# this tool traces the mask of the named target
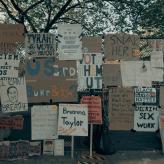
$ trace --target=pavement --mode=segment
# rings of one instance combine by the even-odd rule
[[[31,157],[27,159],[11,161],[0,161],[0,164],[164,164],[164,154],[160,151],[159,150],[157,151],[153,150],[155,151],[119,151],[112,155],[100,155],[93,152],[93,154],[92,159],[89,155],[89,152],[76,152],[75,151],[73,160],[71,157],[71,153],[66,151],[65,156],[45,156],[35,157]]]

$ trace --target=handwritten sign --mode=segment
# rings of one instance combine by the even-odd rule
[[[86,104],[59,104],[59,109],[58,126],[58,135],[75,136],[88,136],[88,109]]]
[[[77,60],[82,59],[82,43],[80,39],[82,31],[80,24],[59,24],[58,27],[58,38],[59,42],[58,44],[59,60]]]
[[[60,61],[56,59],[52,58],[47,58],[45,59],[36,59],[34,63],[32,60],[31,60],[25,64],[25,70],[26,74],[25,74],[27,85],[27,91],[28,101],[29,103],[50,102],[50,98],[53,102],[76,102],[77,100],[77,72],[76,61]]]
[[[57,106],[53,105],[36,105],[32,107],[31,112],[31,116],[32,134],[32,140],[52,139],[58,138],[57,137]]]
[[[47,33],[27,33],[25,39],[25,46],[26,54],[27,54],[31,56],[40,57],[52,57],[56,56],[56,38],[55,34]]]
[[[82,105],[83,104],[87,104],[88,106],[88,120],[89,124],[102,124],[102,110],[101,97],[97,96],[83,96],[81,100]]]
[[[3,113],[15,112],[28,111],[27,95],[26,90],[26,85],[25,78],[23,77],[19,78],[10,78],[4,79],[0,82],[2,82],[2,86],[0,87],[1,101],[2,104],[1,107]]]
[[[156,131],[158,128],[159,114],[159,110],[157,106],[152,106],[148,105],[150,106],[144,105],[146,106],[141,105],[137,105],[134,111],[134,130],[139,131]]]
[[[137,87],[139,88],[134,88],[135,96],[135,103],[156,103],[156,89],[151,87],[147,87],[143,88],[141,87]]]
[[[43,145],[43,154],[46,155],[53,155],[54,147],[54,140],[44,140]]]
[[[83,60],[78,63],[78,90],[91,89],[102,89],[102,54],[92,53],[86,53],[84,54],[83,55]]]
[[[31,143],[30,141],[29,155],[30,156],[40,156],[41,154],[41,141],[32,141]]]
[[[133,111],[134,111],[132,105],[134,102],[134,98],[133,89],[131,88],[119,88],[115,87],[111,88],[110,87],[109,94],[109,122],[110,120],[109,128],[112,130],[129,130],[133,128],[133,120],[134,122]]]
[[[57,156],[64,156],[64,139],[56,139],[54,142],[54,155]]]
[[[120,34],[109,34],[105,36],[104,45],[104,54],[107,60],[113,60],[129,58],[133,58],[137,56],[138,56],[139,48],[139,40],[140,42],[139,36],[135,35],[133,35],[122,33],[118,33]]]

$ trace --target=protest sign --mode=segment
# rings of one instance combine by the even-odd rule
[[[158,130],[159,114],[159,110],[157,106],[143,105],[137,105],[134,110],[134,130],[139,131],[154,131]]]
[[[59,108],[58,125],[58,135],[75,136],[88,136],[88,108],[86,104],[59,104]]]
[[[81,24],[59,24],[58,27],[58,39],[59,43],[58,44],[59,60],[77,60],[82,59],[82,42],[80,38],[81,38],[82,29],[80,25]]]
[[[31,60],[26,63],[26,68],[25,73],[26,71],[25,77],[26,75],[27,89],[28,101],[29,103],[50,102],[51,99],[53,103],[54,102],[76,102],[77,100],[77,70],[76,61],[60,61],[56,59],[52,58],[47,58],[45,59],[36,59],[34,63],[32,60]]]
[[[9,141],[1,141],[0,144],[0,160],[4,160],[8,159],[9,155],[9,148],[10,144]]]
[[[88,123],[91,124],[102,124],[102,110],[101,97],[99,96],[83,96],[81,100],[82,105],[83,104],[87,104],[88,106]]]
[[[54,155],[57,156],[64,156],[64,139],[56,139],[54,142]]]
[[[122,59],[133,58],[137,56],[139,56],[139,40],[140,42],[139,36],[135,35],[128,34],[122,33],[118,33],[120,34],[109,34],[105,36],[104,45],[104,54],[107,60],[115,60]]]
[[[86,53],[101,53],[102,49],[101,51],[102,47],[102,38],[98,36],[97,37],[89,36],[85,36],[83,37],[82,38],[82,44],[83,52]]]
[[[163,60],[163,52],[161,51],[152,51],[151,56],[151,67],[159,68],[163,68],[164,67]]]
[[[134,98],[133,89],[131,88],[120,88],[114,87],[109,89],[109,128],[112,130],[129,130],[133,128],[133,120],[134,122],[133,111],[134,111],[132,105],[134,102]]]
[[[52,57],[56,56],[56,38],[55,34],[47,33],[27,33],[25,37],[25,46],[26,54],[30,56],[39,57]]]
[[[53,155],[54,149],[54,140],[44,140],[43,145],[43,155]]]
[[[23,42],[24,40],[24,26],[21,24],[0,24],[0,53],[7,53],[16,52],[17,43],[19,42]]]
[[[20,59],[19,60],[19,55],[17,54],[11,54],[7,53],[9,54],[1,54],[0,57],[0,78],[6,77],[15,78],[13,77],[18,77],[18,71]]]
[[[26,90],[26,85],[25,78],[23,77],[19,78],[10,78],[4,79],[1,81],[2,85],[0,88],[1,100],[1,108],[3,113],[15,112],[28,111],[27,95]]]
[[[137,87],[139,88],[134,88],[135,96],[135,103],[156,103],[156,95],[157,97],[156,92],[156,88],[148,87],[142,88],[144,87]]]
[[[29,151],[29,156],[40,156],[41,154],[41,141],[32,141],[34,142],[30,142],[30,145],[29,148],[30,146]]]
[[[78,63],[78,90],[91,89],[102,89],[102,54],[98,53],[84,53],[83,56],[83,60]]]
[[[31,112],[31,122],[32,136],[32,140],[37,140],[52,139],[56,139],[57,137],[57,106],[55,105],[36,105],[32,107]]]
[[[147,39],[147,45],[149,46],[152,51],[162,51],[164,54],[164,39]]]
[[[103,75],[102,73],[103,79],[103,83],[106,87],[109,86],[121,86],[122,84],[121,73],[120,64],[103,64]]]

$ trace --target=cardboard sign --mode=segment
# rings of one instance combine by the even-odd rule
[[[25,39],[25,46],[26,54],[30,55],[28,56],[41,57],[52,57],[56,56],[56,38],[55,34],[45,33],[27,33]]]
[[[57,137],[57,106],[53,105],[35,105],[37,106],[33,106],[31,110],[31,120],[32,136],[32,140],[37,140],[52,139],[56,139]]]
[[[56,59],[51,58],[47,58],[45,59],[36,59],[34,63],[31,59],[31,61],[27,62],[26,67],[26,71],[25,69],[26,75],[27,87],[28,101],[29,103],[50,102],[50,98],[53,102],[76,102],[77,100],[77,71],[76,62],[74,61],[59,61]]]
[[[139,131],[156,131],[158,128],[159,114],[159,110],[157,106],[147,106],[140,105],[136,106],[136,107],[134,111],[134,130]]]
[[[103,83],[106,87],[109,86],[121,86],[122,84],[121,73],[120,64],[103,64]]]
[[[161,51],[152,51],[151,56],[151,67],[162,68],[164,67],[163,58],[163,52]]]
[[[19,55],[17,54],[1,54],[0,57],[0,78],[5,77],[9,77],[11,78],[18,77],[18,71],[20,59],[19,60]]]
[[[54,147],[54,140],[44,140],[43,145],[43,154],[46,155],[53,155]]]
[[[137,87],[139,88],[134,88],[135,94],[135,103],[156,103],[156,88],[146,87],[147,88]]]
[[[24,120],[23,116],[11,116],[7,117],[0,117],[0,129],[4,129],[9,128],[20,130],[24,128],[23,127]]]
[[[101,97],[97,96],[83,96],[81,100],[82,105],[83,104],[87,104],[88,106],[88,123],[91,124],[102,124],[102,110]]]
[[[41,141],[32,141],[34,142],[30,142],[29,155],[30,156],[41,156]]]
[[[78,63],[78,90],[91,89],[102,89],[102,54],[92,53],[86,53],[84,54],[83,55],[83,60]]]
[[[3,113],[15,112],[28,111],[27,95],[26,90],[26,85],[25,78],[23,77],[19,78],[13,78],[0,81],[2,82],[2,86],[0,87],[1,101],[1,108]]]
[[[58,139],[54,141],[54,156],[64,156],[64,139]]]
[[[133,58],[137,56],[138,56],[139,50],[139,40],[140,42],[139,36],[135,35],[125,34],[126,33],[122,33],[118,34],[109,34],[105,36],[104,45],[104,54],[107,60],[113,60],[122,59]]]
[[[134,122],[133,111],[134,111],[132,105],[134,102],[134,98],[133,89],[131,88],[110,88],[109,91],[109,128],[112,130],[129,130],[133,128],[133,120]]]
[[[102,38],[98,36],[96,37],[89,36],[85,36],[83,37],[82,38],[82,42],[83,52],[86,53],[100,53],[102,52],[101,48],[102,50]]]
[[[75,136],[88,136],[88,108],[86,104],[59,104],[59,109],[58,126],[58,135]]]
[[[82,33],[82,29],[80,25],[81,24],[59,24],[58,27],[58,38],[59,42],[58,44],[59,60],[77,60],[82,59],[82,43],[80,39],[81,33]]]

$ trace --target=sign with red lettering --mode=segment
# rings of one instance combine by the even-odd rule
[[[82,105],[83,104],[87,104],[88,106],[88,123],[91,124],[102,124],[102,109],[101,98],[98,96],[83,96],[81,100]]]

